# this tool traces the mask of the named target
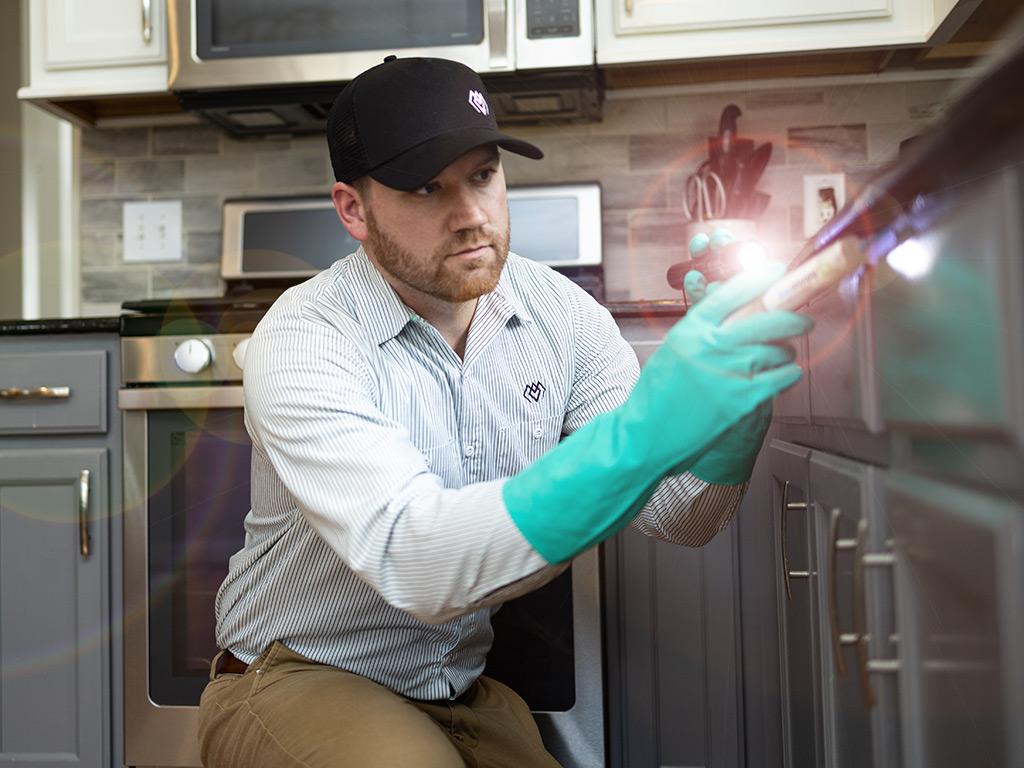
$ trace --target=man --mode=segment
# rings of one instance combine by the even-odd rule
[[[729,521],[741,497],[767,422],[767,401],[800,377],[790,349],[776,342],[808,331],[809,321],[790,313],[763,313],[724,325],[727,315],[757,297],[782,271],[768,270],[723,284],[679,322],[639,375],[637,361],[606,311],[562,275],[508,252],[509,221],[499,148],[539,159],[541,150],[498,131],[481,81],[470,69],[447,60],[390,58],[350,82],[333,106],[326,131],[336,183],[331,191],[339,219],[362,248],[281,297],[256,329],[248,349],[244,381],[247,427],[253,439],[252,510],[245,520],[246,538],[217,597],[218,642],[226,651],[214,660],[201,707],[201,751],[210,768],[537,766],[558,765],[545,749],[525,703],[507,687],[480,675],[492,637],[489,618],[502,601],[535,589],[565,569],[572,557],[631,523],[650,535],[690,545],[702,545]]]

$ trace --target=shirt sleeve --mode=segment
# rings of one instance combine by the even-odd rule
[[[563,570],[552,567],[529,545],[508,515],[501,493],[503,480],[483,482],[447,490],[431,471],[403,425],[385,416],[378,406],[376,375],[367,358],[377,350],[354,332],[344,332],[307,305],[268,315],[254,333],[247,352],[244,385],[246,424],[254,444],[267,458],[297,504],[300,513],[346,565],[391,603],[425,621],[438,623],[536,588]]]
[[[583,291],[574,287],[569,296],[575,319],[575,373],[563,430],[566,435],[582,426],[595,416],[619,406],[627,398],[639,375],[639,366],[635,353],[622,336],[610,313]],[[687,472],[664,478],[630,525],[644,534],[672,543],[694,547],[706,544],[729,523],[739,505],[747,486],[710,484]]]

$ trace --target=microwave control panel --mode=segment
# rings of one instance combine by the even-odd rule
[[[527,38],[536,39],[566,37],[575,37],[580,35],[579,0],[526,0],[527,16]]]

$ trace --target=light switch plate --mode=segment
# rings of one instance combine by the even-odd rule
[[[180,200],[173,201],[128,202],[123,205],[123,262],[169,262],[182,260],[182,204]]]
[[[833,174],[813,174],[804,176],[803,212],[804,216],[804,237],[811,237],[845,205],[845,175],[841,173]]]

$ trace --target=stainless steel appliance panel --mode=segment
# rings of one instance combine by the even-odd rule
[[[385,55],[440,57],[460,61],[481,74],[594,65],[594,26],[592,4],[575,0],[463,0],[462,4],[442,1],[406,3],[339,1],[306,4],[302,15],[285,3],[244,0],[168,0],[169,87],[176,91],[221,90],[260,86],[290,86],[344,82],[382,61]],[[405,15],[405,23],[395,24],[395,18]]]
[[[221,579],[205,573],[215,566],[206,555],[219,546],[225,573],[230,548],[222,540],[235,534],[241,547],[241,521],[248,509],[248,461],[236,460],[223,467],[224,456],[238,451],[199,445],[219,432],[236,444],[245,434],[242,419],[242,389],[239,385],[122,389],[118,396],[123,415],[125,469],[125,759],[130,765],[200,766],[197,741],[199,695],[205,682],[205,668],[214,652],[212,629],[213,584]],[[593,549],[575,559],[570,572],[572,654],[569,696],[556,696],[566,707],[533,712],[548,749],[568,768],[596,768],[604,765],[604,691],[598,551]],[[186,484],[181,474],[190,459],[201,465],[199,487],[189,501],[187,487],[177,501],[166,499],[170,486]],[[237,503],[206,508],[201,500],[236,485]],[[188,578],[188,564],[196,560],[197,579]],[[192,518],[181,512],[181,507],[196,507]],[[246,484],[243,504],[239,482]],[[207,489],[212,477],[219,487]],[[180,518],[180,525],[167,518]]]

